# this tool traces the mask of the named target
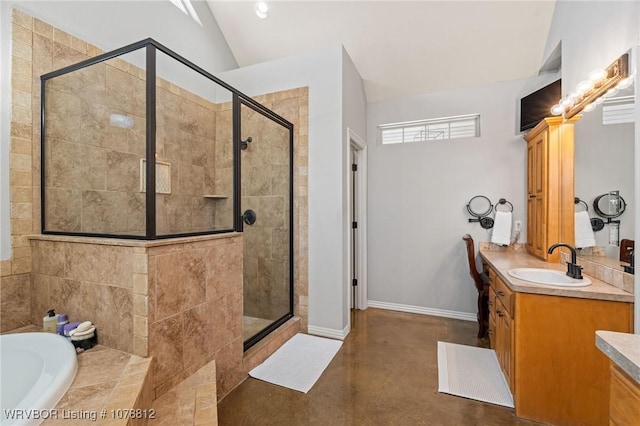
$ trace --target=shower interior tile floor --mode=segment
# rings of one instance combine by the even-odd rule
[[[477,324],[473,322],[375,309],[352,313],[352,328],[341,349],[311,390],[306,394],[249,378],[218,403],[218,425],[276,425],[280,426],[325,425],[394,425],[539,425],[537,423],[517,418],[512,409],[445,394],[438,393],[437,341],[487,347],[487,342],[476,338]]]
[[[243,337],[244,341],[255,335],[262,330],[268,326],[274,321],[271,320],[248,316],[244,315],[243,318]]]

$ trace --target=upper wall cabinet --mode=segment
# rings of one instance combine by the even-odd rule
[[[547,250],[550,245],[560,242],[573,244],[574,240],[574,123],[579,117],[565,121],[560,117],[552,117],[544,119],[524,136],[527,143],[527,249],[530,254],[550,262],[558,262],[559,252],[548,255]]]

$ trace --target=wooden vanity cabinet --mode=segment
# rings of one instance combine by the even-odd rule
[[[514,391],[513,358],[513,333],[514,329],[513,324],[513,293],[503,281],[498,277],[493,269],[489,269],[489,279],[490,283],[489,298],[489,309],[490,313],[489,324],[489,336],[491,348],[495,350],[501,368],[512,392]]]
[[[612,426],[636,426],[640,421],[640,384],[627,375],[624,371],[611,362],[610,409],[610,417],[609,424]]]
[[[488,267],[490,286],[490,344],[495,350],[501,367],[514,397],[516,416],[554,425],[601,425],[609,423],[609,401],[610,385],[609,360],[594,344],[595,330],[630,332],[632,328],[633,303],[516,292],[510,289],[492,267]]]
[[[526,246],[529,253],[537,257],[548,261],[557,262],[559,258],[559,251],[549,255],[547,251],[550,245],[560,242],[574,244],[574,122],[578,120],[578,115],[574,119],[563,121],[563,117],[552,117],[544,119],[524,136],[527,143],[527,240]]]

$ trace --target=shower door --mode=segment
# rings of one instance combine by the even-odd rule
[[[240,228],[244,236],[243,287],[243,333],[245,350],[250,347],[287,320],[293,316],[292,219],[292,125],[272,112],[242,99],[239,104],[240,114],[239,134],[240,138],[236,151],[240,164]]]

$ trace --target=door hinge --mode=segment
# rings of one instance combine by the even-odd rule
[[[353,222],[352,223],[352,229],[356,229],[357,227],[357,222],[355,221]]]
[[[352,286],[357,286],[358,284],[357,279],[353,278],[355,279],[352,279]]]
[[[357,164],[352,164],[351,166],[351,170],[353,171],[357,171]]]

